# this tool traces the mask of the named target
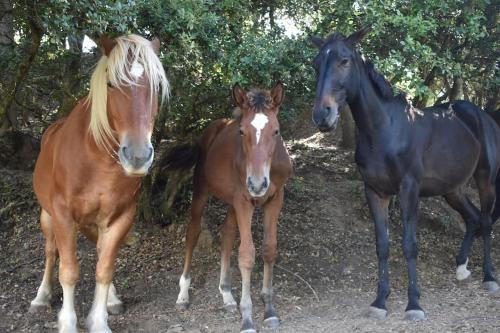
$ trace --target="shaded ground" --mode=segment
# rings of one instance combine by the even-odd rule
[[[374,298],[376,287],[376,261],[373,229],[365,202],[362,185],[354,166],[352,153],[337,149],[330,137],[319,134],[303,140],[288,143],[295,162],[295,175],[288,185],[278,233],[279,255],[274,277],[276,307],[283,321],[279,332],[500,332],[500,294],[489,295],[481,289],[481,244],[476,240],[469,263],[473,279],[461,284],[455,283],[455,256],[463,235],[457,214],[450,211],[439,198],[422,201],[419,240],[420,250],[418,267],[422,293],[421,303],[429,318],[426,322],[409,323],[402,320],[406,301],[406,267],[400,245],[401,229],[397,203],[391,205],[391,257],[390,261],[392,293],[388,301],[389,317],[384,321],[376,322],[363,318],[362,314]],[[138,223],[135,229],[136,241],[123,248],[118,259],[115,283],[126,305],[126,314],[110,317],[110,327],[116,332],[237,332],[239,328],[239,314],[225,314],[218,291],[218,228],[225,215],[224,206],[212,199],[207,214],[208,229],[203,232],[200,247],[195,253],[192,287],[192,307],[187,311],[178,311],[174,306],[178,290],[177,282],[181,271],[185,221],[166,227]],[[61,305],[62,290],[56,285],[52,312],[28,316],[27,309],[41,280],[43,265],[43,240],[38,223],[38,209],[29,190],[31,176],[29,172],[0,170],[0,332],[55,332],[57,312]],[[77,287],[76,306],[81,329],[92,302],[94,282],[95,249],[87,242],[79,238],[79,257],[81,265],[81,280]],[[263,263],[259,255],[253,275],[254,317],[259,330],[262,326],[263,309],[258,296],[261,284]],[[233,255],[233,287],[235,296],[239,299],[241,289],[236,259]],[[253,226],[258,255],[262,236],[261,219],[258,215]],[[500,263],[500,243],[493,239],[493,257],[497,267]]]

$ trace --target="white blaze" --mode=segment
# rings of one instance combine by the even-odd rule
[[[137,78],[141,77],[144,72],[144,68],[141,64],[136,61],[136,62],[133,63],[130,70],[130,74],[135,78]]]
[[[251,124],[256,130],[256,136],[257,144],[259,143],[261,132],[268,122],[268,117],[262,113],[256,113],[253,120],[252,120]]]

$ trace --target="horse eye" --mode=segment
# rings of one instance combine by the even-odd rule
[[[349,63],[349,59],[347,58],[343,58],[340,63],[343,67],[344,66],[348,64]]]
[[[109,82],[107,82],[107,86],[110,88],[114,88],[114,86]]]
[[[274,134],[276,136],[280,135],[279,134],[279,130],[276,130]]]
[[[242,130],[240,128],[239,131],[240,136],[243,136],[244,134]]]

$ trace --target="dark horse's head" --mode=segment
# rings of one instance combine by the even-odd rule
[[[312,37],[312,41],[315,46],[319,48],[319,53],[314,60],[313,65],[317,73],[316,94],[312,114],[313,121],[318,127],[320,131],[324,132],[329,131],[335,128],[338,120],[340,110],[345,103],[347,98],[353,96],[357,90],[360,80],[360,69],[358,66],[358,61],[359,56],[355,48],[357,43],[370,31],[370,28],[364,28],[347,37],[337,33],[332,34],[324,39],[317,37]]]

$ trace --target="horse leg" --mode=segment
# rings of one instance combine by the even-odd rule
[[[256,332],[255,326],[253,322],[252,315],[251,284],[251,272],[254,266],[255,260],[255,249],[252,237],[251,228],[251,221],[254,209],[253,205],[247,201],[241,200],[234,205],[240,237],[239,255],[238,257],[239,267],[242,279],[242,294],[240,302],[240,312],[242,316],[242,323],[240,331],[241,332],[249,333]]]
[[[468,254],[469,256],[471,246],[473,242],[476,230],[479,226],[480,216],[480,212],[465,195],[457,191],[444,195],[445,199],[450,206],[460,214],[466,224],[466,230],[459,253],[456,258],[456,262],[457,266],[456,275],[457,280],[461,281],[467,279],[472,273],[467,269],[468,259]]]
[[[499,285],[493,275],[493,269],[491,257],[491,244],[492,222],[491,216],[492,214],[496,198],[495,183],[495,177],[490,177],[489,176],[482,177],[482,172],[479,172],[476,178],[476,183],[478,188],[481,207],[481,216],[480,221],[483,240],[483,275],[484,273],[483,288],[490,292],[494,292],[499,289]]]
[[[109,226],[103,227],[99,227],[97,246],[98,250],[98,259],[96,267],[96,285],[93,303],[86,320],[86,325],[90,333],[102,333],[111,332],[107,323],[108,314],[107,309],[108,295],[115,269],[115,261],[120,245],[130,229],[132,225],[133,219],[135,212],[135,204],[130,210],[126,212]]]
[[[387,315],[387,309],[385,304],[386,300],[390,293],[389,280],[389,268],[388,266],[389,250],[388,217],[388,206],[390,201],[389,197],[381,196],[370,188],[365,183],[365,193],[370,211],[374,222],[376,239],[376,247],[378,262],[378,283],[377,296],[375,300],[371,305],[366,315],[370,318],[377,319],[384,319]]]
[[[46,211],[42,209],[40,218],[42,231],[45,238],[45,268],[43,278],[35,299],[31,302],[29,310],[30,313],[40,312],[46,310],[50,307],[52,292],[53,271],[58,254],[54,234],[52,228],[52,220],[50,216]]]
[[[404,255],[407,261],[408,269],[408,304],[406,308],[405,320],[425,320],[426,316],[419,304],[420,293],[417,281],[416,260],[417,262],[418,249],[416,236],[417,230],[417,213],[419,201],[419,190],[417,182],[413,179],[408,177],[404,179],[399,193],[403,223],[403,231],[402,246]]]
[[[186,231],[186,251],[183,272],[180,278],[179,284],[180,290],[176,303],[177,306],[182,309],[187,309],[189,306],[189,290],[191,279],[190,275],[192,256],[195,247],[198,241],[199,233],[200,235],[204,208],[208,199],[208,193],[206,189],[201,190],[195,190],[192,201],[191,210],[191,220]]]
[[[284,190],[280,189],[275,195],[270,202],[267,203],[264,208],[264,234],[263,247],[264,269],[263,284],[261,292],[261,298],[265,306],[264,319],[264,325],[268,328],[276,328],[281,324],[273,305],[273,289],[272,285],[273,273],[273,269],[277,253],[277,228],[279,215],[283,204]]]
[[[124,307],[123,303],[119,298],[115,287],[113,283],[111,283],[109,289],[108,293],[107,306],[107,310],[109,314],[116,315],[120,314],[124,312]],[[98,234],[98,227],[94,224],[90,224],[92,225],[87,225],[83,226],[80,230],[85,237],[92,242],[97,246]],[[98,256],[100,255],[100,251],[97,247]]]
[[[234,209],[231,205],[228,210],[225,222],[222,228],[221,251],[221,268],[219,290],[223,298],[224,308],[229,312],[235,312],[237,308],[237,304],[231,292],[231,284],[230,261],[231,253],[236,235],[237,227],[236,218]]]
[[[62,307],[58,315],[58,326],[59,332],[78,332],[77,327],[77,318],[74,306],[74,294],[75,286],[79,279],[79,266],[77,258],[77,243],[76,239],[77,235],[77,231],[75,223],[68,214],[62,214],[59,217],[56,213],[53,217],[52,227],[60,258],[59,263],[59,279],[63,292],[63,302]]]

